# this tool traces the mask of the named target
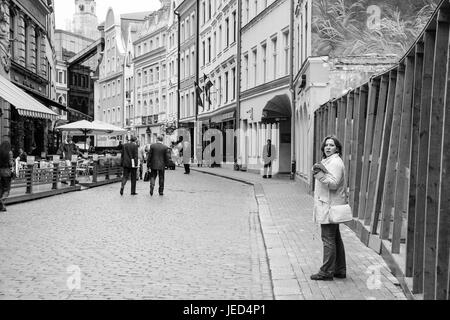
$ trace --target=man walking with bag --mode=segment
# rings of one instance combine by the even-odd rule
[[[158,135],[157,139],[157,143],[152,144],[150,147],[147,158],[147,166],[150,171],[151,169],[150,180],[150,194],[152,197],[156,181],[156,177],[159,176],[159,195],[163,196],[164,189],[165,169],[169,162],[170,156],[170,150],[167,146],[163,144],[163,137]]]
[[[276,159],[276,149],[275,145],[272,144],[270,139],[268,139],[266,144],[263,149],[263,153],[264,169],[264,173],[263,178],[272,178],[272,161]],[[267,171],[269,171],[269,173],[267,176]]]
[[[136,190],[136,179],[138,164],[138,147],[135,142],[137,141],[135,136],[130,136],[130,142],[123,145],[122,153],[121,157],[123,170],[123,175],[121,187],[120,194],[123,195],[123,191],[126,184],[131,174],[131,195],[137,195]]]

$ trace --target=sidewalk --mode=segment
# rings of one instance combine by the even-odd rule
[[[346,252],[347,268],[347,278],[330,281],[314,281],[309,279],[310,275],[318,271],[322,263],[322,243],[320,237],[320,230],[312,221],[313,198],[304,191],[296,182],[284,177],[269,179],[262,179],[260,175],[244,172],[234,171],[229,169],[197,167],[192,166],[190,170],[214,175],[243,182],[254,185],[256,198],[258,203],[259,215],[265,243],[272,280],[275,300],[284,300],[403,300],[407,299],[400,286],[399,282],[391,273],[383,258],[371,249],[365,246],[357,237],[354,232],[344,225],[340,227]]]

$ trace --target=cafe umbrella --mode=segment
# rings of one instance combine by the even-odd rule
[[[86,141],[88,135],[106,135],[125,132],[125,130],[105,123],[101,123],[100,121],[96,121],[90,122],[86,120],[81,120],[75,122],[63,125],[56,128],[58,130],[68,132],[74,134],[83,134],[85,137],[85,150],[86,148]]]

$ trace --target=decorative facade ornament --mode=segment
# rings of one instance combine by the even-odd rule
[[[10,52],[9,26],[9,6],[8,1],[4,0],[0,0],[0,62],[4,69],[6,73],[9,73],[11,57]]]

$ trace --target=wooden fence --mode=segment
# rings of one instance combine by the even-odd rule
[[[395,67],[379,75],[372,77],[368,83],[364,84],[341,97],[328,102],[315,111],[314,154],[315,162],[321,159],[320,145],[327,134],[335,134],[343,144],[343,158],[348,173],[349,199],[354,215],[354,223],[360,225],[363,231],[359,230],[358,235],[366,245],[378,242],[392,256],[401,257],[401,268],[404,275],[412,284],[412,294],[423,294],[424,299],[449,299],[449,238],[450,216],[450,66],[449,43],[450,7],[448,1],[442,1],[417,41]]]

